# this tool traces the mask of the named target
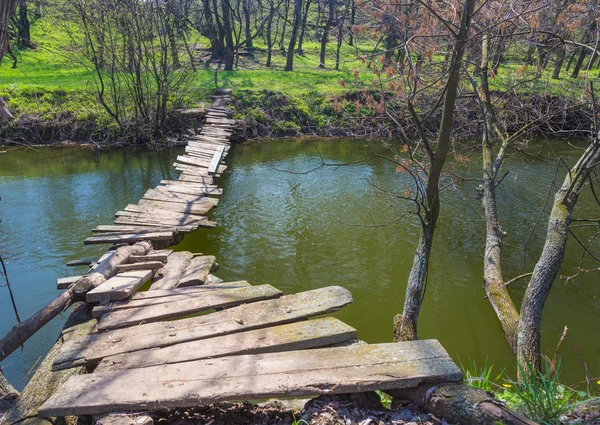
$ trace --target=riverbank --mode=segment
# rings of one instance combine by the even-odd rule
[[[417,136],[405,106],[391,95],[383,99],[378,92],[359,90],[335,94],[323,92],[306,95],[265,90],[238,90],[233,92],[234,119],[240,121],[232,138],[238,141],[254,139],[309,136],[330,137],[391,137],[398,134],[399,124],[409,136]],[[132,146],[143,146],[158,149],[166,148],[174,141],[194,133],[203,118],[207,102],[199,102],[195,108],[178,109],[171,114],[168,127],[160,140],[124,140],[100,109],[83,115],[60,110],[60,103],[49,102],[47,114],[42,114],[16,111],[14,122],[0,124],[0,145],[46,146],[51,145],[88,145],[98,149]],[[513,92],[494,93],[498,119],[509,132],[515,132],[528,125],[527,135],[547,137],[587,137],[592,123],[591,105],[587,101],[544,94],[525,95]],[[479,137],[483,124],[478,103],[470,96],[459,100],[453,133],[459,138]],[[437,130],[440,116],[432,115],[422,126],[433,135]]]

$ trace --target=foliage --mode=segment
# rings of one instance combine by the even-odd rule
[[[487,392],[494,392],[497,386],[494,382],[499,380],[502,377],[503,371],[494,376],[493,375],[494,364],[488,364],[488,359],[487,356],[483,365],[479,367],[473,359],[469,358],[466,367],[460,360],[460,366],[463,372],[463,375],[466,377],[465,382],[469,386],[483,390]]]
[[[572,408],[578,402],[589,396],[584,392],[577,392],[560,383],[560,358],[557,363],[554,372],[548,360],[544,359],[542,371],[536,371],[532,363],[526,360],[524,365],[519,362],[518,367],[521,378],[518,382],[509,381],[503,385],[505,389],[499,396],[501,400],[507,403],[510,407],[522,412],[532,420],[545,424],[560,424],[560,417]]]
[[[293,414],[292,412],[293,420],[291,425],[309,425],[307,421],[303,419],[297,419],[294,412]]]
[[[392,397],[384,392],[383,391],[375,390],[375,391],[379,397],[382,405],[387,409],[391,409],[392,401]]]

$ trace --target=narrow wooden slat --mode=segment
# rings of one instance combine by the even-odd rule
[[[140,270],[155,270],[159,269],[163,267],[163,262],[159,261],[148,261],[146,262],[134,262],[136,263],[118,265],[117,268],[118,273],[129,271]]]
[[[212,159],[208,168],[208,173],[211,174],[217,173],[216,172],[224,152],[223,148],[221,148],[216,151]]]
[[[135,302],[137,300],[146,300],[158,298],[173,297],[178,297],[187,298],[200,295],[204,293],[208,293],[219,290],[251,286],[247,281],[234,281],[232,282],[223,282],[206,285],[191,287],[164,289],[155,289],[142,292],[138,292],[131,297],[131,302]],[[164,300],[161,300],[157,303],[164,302]]]
[[[212,209],[214,204],[206,202],[184,203],[174,202],[152,201],[142,199],[138,203],[140,207],[147,209],[152,208],[193,215],[203,215],[207,213]],[[218,198],[210,198],[214,200]]]
[[[218,199],[214,198],[210,198],[203,195],[189,195],[162,190],[153,189],[147,191],[143,198],[150,201],[157,201],[175,203],[206,203],[214,205],[218,204]]]
[[[132,263],[148,262],[151,261],[167,262],[168,258],[172,251],[173,250],[164,250],[164,252],[158,251],[153,251],[146,255],[133,255],[129,257],[129,262]]]
[[[210,228],[216,227],[216,223],[203,219],[197,219],[198,216],[188,216],[191,218],[172,218],[164,216],[156,216],[143,214],[139,214],[135,216],[120,216],[115,221],[116,224],[136,224],[148,226],[155,226],[159,227],[166,226],[183,226],[187,227],[190,226],[194,229],[199,227]]]
[[[190,174],[186,173],[182,173],[179,177],[180,182],[181,181],[186,181],[199,183],[214,184],[214,177],[212,176],[197,176]]]
[[[110,312],[103,315],[98,324],[98,330],[103,331],[121,328],[175,318],[212,309],[230,307],[241,304],[275,298],[281,296],[282,292],[270,285],[260,285],[214,292],[201,297],[197,297],[136,308]]]
[[[190,301],[198,298],[209,297],[213,297],[213,294],[219,294],[224,291],[235,289],[251,287],[251,285],[244,281],[232,282],[228,284],[221,284],[205,285],[198,287],[202,291],[185,291],[182,289],[192,289],[192,287],[159,290],[151,290],[135,293],[129,300],[112,302],[108,304],[94,307],[92,314],[93,318],[98,318],[104,314],[116,311],[121,311],[131,309],[138,309],[144,307],[167,303],[171,303],[179,301]]]
[[[193,341],[159,349],[142,350],[137,352],[108,357],[101,361],[95,372],[146,367],[158,365],[178,363],[210,358],[244,354],[253,354],[308,349],[343,343],[357,338],[357,330],[334,318],[321,318],[323,319],[310,320],[256,330],[197,341]]]
[[[53,366],[56,370],[81,365],[96,365],[103,357],[151,348],[164,347],[180,343],[288,323],[335,311],[352,302],[352,297],[349,291],[343,288],[334,286],[304,292],[275,299],[244,305],[202,316],[167,322],[158,322],[117,330],[93,334],[73,342],[69,341],[64,345]]]
[[[78,275],[80,276],[75,276],[62,278],[58,278],[57,281],[57,289],[59,290],[66,289],[75,282],[83,277],[82,275]]]
[[[144,226],[122,225],[99,225],[91,231],[94,233],[130,233],[132,234],[140,232],[152,232],[173,231],[173,227],[167,227],[161,228]],[[182,226],[176,229],[179,232],[190,232],[193,228],[186,228]]]
[[[372,345],[355,345],[343,347],[236,356],[136,369],[120,370],[118,374],[107,372],[72,377],[38,410],[41,416],[85,415],[103,413],[113,410],[152,410],[170,408],[190,407],[232,400],[259,399],[286,396],[298,396],[383,390],[413,387],[423,383],[435,384],[447,382],[459,382],[462,378],[462,373],[436,339]]]
[[[125,299],[130,296],[150,278],[153,272],[150,270],[141,270],[139,271],[132,271],[118,274],[109,279],[86,294],[86,300],[89,302],[113,301]]]
[[[93,244],[104,244],[127,243],[132,243],[143,240],[156,241],[168,240],[173,239],[174,234],[171,230],[170,232],[141,232],[133,234],[126,234],[118,233],[112,234],[106,233],[101,236],[95,236],[84,239],[84,244],[88,245]]]
[[[219,188],[206,190],[200,186],[194,186],[191,184],[188,185],[182,184],[178,185],[169,185],[164,187],[170,192],[199,196],[209,195],[212,196],[220,196],[222,193],[222,189]]]

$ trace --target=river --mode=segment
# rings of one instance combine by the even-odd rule
[[[417,218],[405,214],[410,209],[393,195],[409,188],[409,176],[396,172],[395,165],[382,159],[360,162],[371,154],[373,146],[367,140],[317,139],[288,140],[237,145],[227,159],[229,167],[218,183],[225,191],[219,204],[209,216],[220,224],[216,230],[202,230],[187,236],[176,249],[216,255],[221,268],[217,275],[226,280],[247,280],[253,284],[272,284],[287,294],[337,284],[353,292],[355,302],[335,315],[357,329],[360,339],[373,343],[392,340],[392,319],[402,308],[406,284],[418,231]],[[103,252],[102,247],[84,247],[82,243],[95,225],[111,223],[114,212],[137,200],[160,180],[175,176],[171,166],[179,151],[124,151],[97,152],[80,148],[74,149],[10,150],[0,155],[0,244],[22,319],[28,317],[56,296],[56,278],[83,273],[85,268],[66,268],[66,261],[83,258],[95,259]],[[442,212],[434,246],[425,299],[419,323],[420,338],[437,338],[457,361],[490,362],[514,376],[515,362],[482,286],[482,251],[485,239],[484,224],[472,182],[459,186],[449,185],[442,196]],[[542,247],[546,224],[544,213],[533,233],[532,229],[549,194],[549,186],[556,167],[555,154],[571,161],[581,153],[581,146],[553,140],[540,150],[547,161],[533,161],[526,155],[513,156],[507,165],[508,174],[498,189],[501,222],[508,235],[505,241],[505,279],[530,271]],[[568,338],[562,349],[564,379],[569,385],[585,380],[584,364],[592,378],[600,377],[600,330],[597,324],[600,305],[596,296],[599,273],[584,273],[569,285],[557,279],[546,305],[543,330],[543,349],[551,356],[565,324],[569,327]],[[26,343],[24,351],[15,353],[1,364],[6,376],[16,387],[23,387],[31,370],[56,340],[64,320],[63,314]],[[6,288],[0,286],[0,336],[4,334],[16,323]],[[571,239],[562,274],[573,274],[580,261],[582,249]],[[591,196],[584,196],[576,210],[575,217],[598,217],[598,207]],[[475,157],[469,163],[457,165],[462,176],[479,177],[480,164]],[[510,290],[516,302],[520,302],[527,280],[520,280]],[[590,228],[581,228],[575,233],[586,241]],[[354,165],[336,166],[331,165],[360,161]],[[587,261],[584,267],[598,267]]]

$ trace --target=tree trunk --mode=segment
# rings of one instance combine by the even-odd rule
[[[535,370],[539,369],[541,361],[541,333],[542,315],[546,299],[554,281],[558,274],[566,251],[569,228],[571,222],[573,210],[577,202],[579,194],[585,185],[592,167],[596,166],[600,159],[600,141],[597,137],[582,155],[576,164],[565,178],[562,185],[555,195],[553,207],[549,218],[545,243],[539,259],[535,266],[522,303],[518,332],[518,345],[517,349],[518,361],[527,372],[525,361],[529,362]]]
[[[273,19],[275,12],[275,8],[271,7],[267,23],[266,35],[267,43],[267,59],[265,64],[266,68],[271,66],[272,54],[273,45],[272,38],[272,25]]]
[[[401,317],[395,317],[395,339],[398,341],[417,340],[418,315],[423,301],[430,253],[440,208],[439,191],[439,182],[441,174],[449,149],[457,94],[460,81],[463,56],[468,39],[471,18],[476,0],[466,0],[462,11],[460,30],[456,36],[446,89],[436,151],[430,158],[430,167],[427,177],[425,190],[426,194],[426,210],[424,214],[421,232],[408,282],[403,313]]]
[[[225,37],[225,63],[224,70],[230,71],[233,70],[234,56],[234,46],[230,13],[230,6],[228,1],[221,0],[222,7],[223,29]]]
[[[348,43],[349,47],[354,45],[353,28],[353,27],[355,23],[355,15],[356,13],[354,0],[351,0],[351,11],[349,27],[349,38]]]
[[[501,228],[498,216],[495,190],[498,171],[502,165],[504,149],[501,149],[496,160],[494,160],[493,151],[492,129],[494,124],[488,77],[489,47],[489,34],[484,34],[482,42],[482,55],[479,69],[482,93],[484,93],[483,108],[485,127],[483,135],[482,151],[483,157],[483,175],[481,192],[481,201],[486,221],[486,240],[484,258],[484,287],[489,300],[493,307],[502,326],[507,340],[512,350],[516,352],[519,315],[507,289],[502,274],[502,254],[504,233]]]
[[[286,0],[285,3],[285,17],[283,20],[283,27],[281,35],[280,44],[280,50],[281,52],[285,52],[285,47],[284,45],[287,26],[288,16],[289,16],[290,0]]]
[[[577,78],[578,76],[584,61],[587,52],[586,48],[582,47],[580,51],[579,57],[578,59],[571,75],[571,78]]]
[[[304,54],[303,49],[302,47],[306,28],[307,22],[307,18],[309,13],[310,7],[312,0],[307,0],[306,3],[305,7],[304,12],[301,29],[298,45],[298,47],[296,51],[299,55],[303,55]]]
[[[28,9],[27,0],[19,0],[19,10],[18,31],[19,45],[23,47],[32,47],[30,36],[30,23],[28,17]]]
[[[35,19],[39,19],[42,17],[41,10],[41,0],[35,0],[34,7],[34,17]]]
[[[287,58],[286,62],[285,71],[293,71],[293,66],[294,52],[299,26],[301,22],[302,18],[302,0],[295,0],[294,13],[294,17],[291,35],[287,53]]]
[[[333,23],[334,18],[335,0],[328,0],[328,18],[325,25],[321,39],[320,58],[319,68],[324,68],[325,66],[326,49],[329,36],[330,29]]]
[[[216,38],[216,48],[214,48],[211,57],[212,60],[221,59],[226,55],[225,49],[225,31],[218,12],[218,5],[217,0],[212,0],[213,6],[215,24],[216,24],[215,32],[217,37]]]
[[[565,47],[562,43],[558,48],[557,52],[557,56],[556,60],[552,77],[552,79],[558,79],[560,78],[560,74],[564,61],[566,52]]]
[[[252,56],[254,47],[253,46],[253,40],[250,25],[251,25],[250,12],[249,0],[244,0],[243,4],[244,24],[245,46],[246,51]]]
[[[16,9],[16,0],[2,0],[0,3],[0,65],[4,56],[9,49],[9,23],[10,19],[14,16]]]

